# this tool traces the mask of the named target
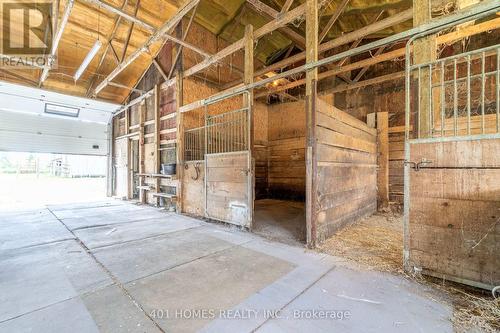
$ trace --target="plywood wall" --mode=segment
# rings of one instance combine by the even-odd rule
[[[424,168],[419,171],[411,170],[410,179],[410,231],[409,238],[410,264],[424,269],[440,277],[472,281],[476,284],[495,286],[500,284],[500,185],[500,139],[420,144],[411,144],[411,161],[419,161],[423,158],[432,161],[431,168]]]
[[[312,193],[314,205],[313,218],[316,230],[316,242],[321,242],[345,226],[375,212],[377,208],[377,162],[376,129],[368,127],[367,124],[332,106],[320,100],[317,100],[315,150],[313,160],[316,169],[314,175],[316,192]]]

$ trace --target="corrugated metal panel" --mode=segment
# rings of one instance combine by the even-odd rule
[[[0,110],[0,151],[17,151],[24,152],[47,153],[73,154],[106,156],[108,153],[108,136],[106,124],[85,122],[72,119],[65,119],[61,117],[50,117],[37,115],[26,113],[3,111]]]

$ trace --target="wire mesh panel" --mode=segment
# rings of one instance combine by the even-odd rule
[[[204,160],[205,152],[205,127],[193,128],[195,129],[186,130],[184,134],[184,161],[197,161]]]
[[[498,135],[500,131],[500,98],[499,94],[500,68],[500,45],[473,51],[427,63],[410,66],[409,93],[411,97],[409,107],[410,139],[422,139],[464,136],[480,135],[485,136]]]
[[[248,150],[248,108],[245,108],[240,109],[217,115],[211,116],[207,116],[207,135],[207,153],[211,154],[235,152]]]

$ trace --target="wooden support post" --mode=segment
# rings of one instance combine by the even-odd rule
[[[176,76],[176,103],[177,107],[176,114],[176,120],[177,130],[176,134],[177,146],[176,145],[177,151],[176,155],[177,171],[178,182],[177,191],[177,212],[183,212],[183,184],[182,184],[184,168],[184,120],[184,115],[180,112],[180,108],[183,104],[183,80],[182,73],[183,72],[179,71]]]
[[[125,113],[125,133],[126,135],[129,134],[130,130],[130,108],[128,108],[124,111]]]
[[[376,112],[377,126],[377,138],[378,156],[377,160],[378,164],[378,173],[377,177],[378,189],[378,194],[377,198],[379,211],[386,211],[389,207],[389,141],[388,112]]]
[[[307,245],[314,248],[316,241],[316,214],[315,201],[313,197],[316,193],[316,185],[315,176],[316,172],[315,153],[315,123],[316,85],[318,74],[317,67],[306,71],[306,131],[307,135],[306,160],[306,214],[307,236]],[[306,64],[314,62],[318,60],[318,25],[319,21],[318,14],[318,0],[306,0]]]
[[[144,168],[145,162],[144,164],[145,156],[144,152],[145,130],[144,122],[145,120],[145,111],[146,105],[145,101],[142,101],[139,107],[139,174],[144,174],[145,172]],[[139,193],[139,201],[144,204],[145,204],[147,200],[145,190],[141,189],[144,184],[144,178],[139,176],[139,184],[140,188]]]
[[[160,97],[161,99],[160,93],[161,93],[159,83],[154,88],[154,149],[155,173],[160,173],[161,160],[160,147]],[[160,189],[160,185],[161,181],[160,177],[155,177],[155,192],[157,193],[161,192]],[[160,198],[156,196],[156,206],[159,206],[159,202]]]
[[[248,165],[249,169],[248,176],[248,188],[249,214],[248,219],[250,228],[251,228],[253,221],[255,189],[254,176],[254,161],[253,157],[254,133],[253,94],[253,90],[249,90],[247,96],[243,95],[244,100],[243,103],[245,107],[248,107],[248,137],[248,150],[249,156]],[[244,46],[245,53],[244,56],[244,83],[245,85],[253,83],[254,77],[254,30],[252,25],[248,25],[245,27]]]
[[[176,197],[177,195],[176,204],[177,202],[176,212],[183,213],[183,188],[184,158],[184,116],[180,111],[180,109],[183,105],[183,50],[182,45],[176,45],[174,48],[173,53],[178,57],[172,65],[175,66],[176,78],[175,86],[176,120],[176,144],[177,182]],[[179,24],[176,30],[176,36],[185,38],[195,15],[194,11],[188,24],[186,34],[184,34],[182,24]]]
[[[420,132],[422,137],[428,137],[432,126],[432,119],[431,115],[432,109],[432,99],[430,98],[431,90],[428,83],[432,74],[428,68],[422,68],[420,78],[420,91],[418,104],[419,106]],[[432,35],[424,38],[419,39],[414,42],[413,55],[413,63],[416,64],[429,62],[436,59],[436,36]],[[432,18],[431,14],[432,2],[431,0],[413,0],[413,22],[415,27],[429,22]]]

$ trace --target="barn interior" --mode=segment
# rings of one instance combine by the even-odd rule
[[[213,287],[215,303],[206,302],[206,288],[189,300],[216,307],[233,308],[252,301],[264,286],[286,285],[289,272],[308,271],[307,276],[322,281],[321,255],[340,265],[342,258],[314,253],[346,231],[359,234],[356,244],[368,253],[377,251],[369,245],[366,225],[376,217],[394,221],[389,229],[397,234],[397,276],[434,278],[496,297],[500,280],[500,153],[500,4],[494,0],[121,0],[52,0],[44,42],[51,45],[39,59],[2,49],[0,75],[0,152],[52,153],[106,157],[106,196],[115,200],[94,205],[53,206],[46,215],[57,220],[103,269],[159,331],[185,331],[235,329],[243,331],[292,330],[294,323],[273,323],[271,318],[229,324],[223,321],[186,322],[153,317],[149,310],[158,309],[132,292],[131,280],[121,280],[119,267],[101,260],[100,251],[140,241],[142,252],[160,237],[199,228],[195,236],[179,236],[178,244],[160,248],[165,256],[199,250],[197,258],[187,256],[181,266],[221,251],[200,235],[214,237],[246,249],[244,244],[261,254],[280,256],[287,264],[269,261],[269,272],[248,253],[234,258],[234,265],[221,271],[242,277],[249,290],[231,284],[226,293]],[[453,315],[448,315],[443,328],[430,317],[428,330],[449,331]],[[198,287],[202,272],[174,279]],[[0,224],[29,215],[3,212],[0,204]],[[247,268],[260,266],[255,282],[234,267]],[[377,324],[369,321],[352,326],[352,331],[372,330]],[[68,240],[58,237],[34,242],[29,248]],[[0,316],[0,326],[13,323],[18,314]],[[27,246],[13,244],[5,261]],[[304,320],[299,329],[308,330],[318,323]],[[376,304],[360,293],[354,301]],[[137,280],[161,273],[153,270],[144,276],[137,270]],[[326,321],[321,328],[327,331],[336,325]],[[100,218],[97,211],[102,207],[111,209]],[[158,296],[173,295],[159,287]],[[485,326],[499,329],[492,319]],[[307,304],[319,305],[317,296]],[[97,328],[106,331],[107,320]],[[112,215],[123,208],[123,217]],[[335,254],[352,251],[348,246]],[[3,46],[11,41],[3,34]],[[409,323],[408,331],[420,329]],[[46,111],[53,104],[57,113]]]

